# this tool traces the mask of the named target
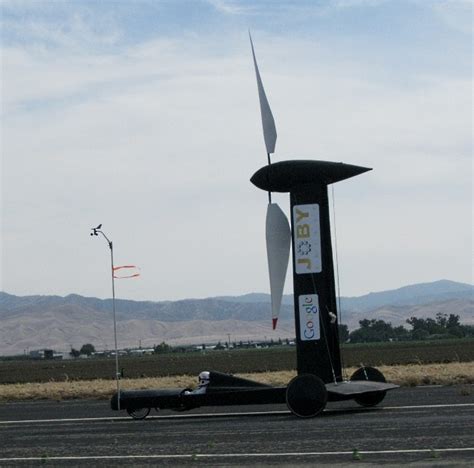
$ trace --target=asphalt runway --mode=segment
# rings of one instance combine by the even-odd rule
[[[352,402],[331,403],[320,417],[309,419],[299,419],[293,416],[281,405],[238,407],[200,408],[187,413],[153,412],[145,421],[136,421],[121,413],[110,411],[107,401],[20,402],[0,404],[0,466],[118,466],[220,466],[265,465],[296,466],[303,465],[372,466],[397,466],[408,463],[418,466],[474,466],[474,386],[404,388],[391,391],[379,407],[372,409],[362,409]]]

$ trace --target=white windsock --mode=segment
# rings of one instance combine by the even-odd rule
[[[269,271],[272,312],[272,321],[273,329],[275,329],[280,311],[284,286],[289,259],[291,240],[291,233],[288,219],[276,202],[268,204],[266,219],[266,234],[267,254]]]
[[[274,119],[265,92],[259,70],[257,63],[251,36],[249,30],[249,35],[251,46],[257,82],[260,106],[263,130],[267,154],[271,154],[275,152],[275,147],[277,138],[277,134]]]

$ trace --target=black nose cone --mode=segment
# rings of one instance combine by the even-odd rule
[[[291,192],[303,185],[314,184],[327,185],[350,178],[371,170],[371,168],[362,167],[339,162],[304,160],[291,160],[289,161],[283,161],[262,167],[250,179],[253,184],[262,190],[274,192]]]

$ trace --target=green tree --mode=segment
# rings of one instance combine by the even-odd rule
[[[459,315],[451,314],[450,314],[447,320],[447,325],[446,323],[447,329],[461,326],[460,322],[460,318]]]
[[[464,336],[469,337],[474,337],[474,326],[470,325],[462,325],[462,328],[464,332]]]
[[[411,336],[412,340],[419,341],[425,340],[429,338],[430,334],[426,329],[420,328],[416,328],[418,329],[413,329],[411,332]]]
[[[411,336],[413,340],[427,339],[431,337],[441,338],[458,337],[468,336],[469,331],[465,326],[461,325],[459,316],[454,314],[437,313],[435,319],[431,318],[423,318],[411,317],[405,321],[412,326]]]
[[[377,342],[390,341],[396,339],[396,335],[391,324],[382,320],[372,319],[364,319],[359,322],[360,328],[350,333],[350,343],[373,342]]]
[[[71,349],[70,353],[69,353],[71,357],[75,358],[79,357],[80,353],[81,355],[80,351],[74,348],[71,348]]]
[[[436,323],[441,327],[445,329],[446,329],[448,321],[448,319],[447,314],[439,312],[436,315]]]
[[[348,326],[344,324],[340,324],[338,325],[339,341],[342,343],[344,343],[348,341],[349,337],[349,333]]]
[[[95,352],[95,348],[92,344],[88,343],[86,344],[85,344],[81,347],[80,352],[81,355],[85,355],[89,356],[93,353]]]
[[[154,350],[154,354],[162,354],[166,353],[171,352],[172,349],[170,345],[166,344],[163,340],[163,342],[156,346],[155,346]]]
[[[394,340],[399,341],[407,341],[411,339],[411,335],[409,330],[404,327],[400,325],[401,326],[395,327],[393,329]]]

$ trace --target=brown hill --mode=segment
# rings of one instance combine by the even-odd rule
[[[271,330],[269,295],[253,294],[240,297],[158,302],[117,300],[118,336],[120,348],[141,346],[146,347],[165,341],[171,345],[226,342],[230,336],[231,341],[239,341],[288,338],[295,337],[292,308],[288,297],[282,310],[277,331]],[[19,297],[0,292],[0,355],[22,354],[30,350],[46,348],[67,352],[73,347],[78,349],[85,343],[92,343],[98,349],[113,349],[112,301],[71,295],[66,297],[52,296],[33,296]],[[462,323],[474,324],[472,286],[443,280],[439,282],[408,286],[397,290],[374,293],[356,298],[342,298],[342,323],[346,323],[351,330],[358,327],[358,321],[364,318],[382,319],[395,325],[405,325],[408,317],[434,317],[438,312],[459,314]]]

